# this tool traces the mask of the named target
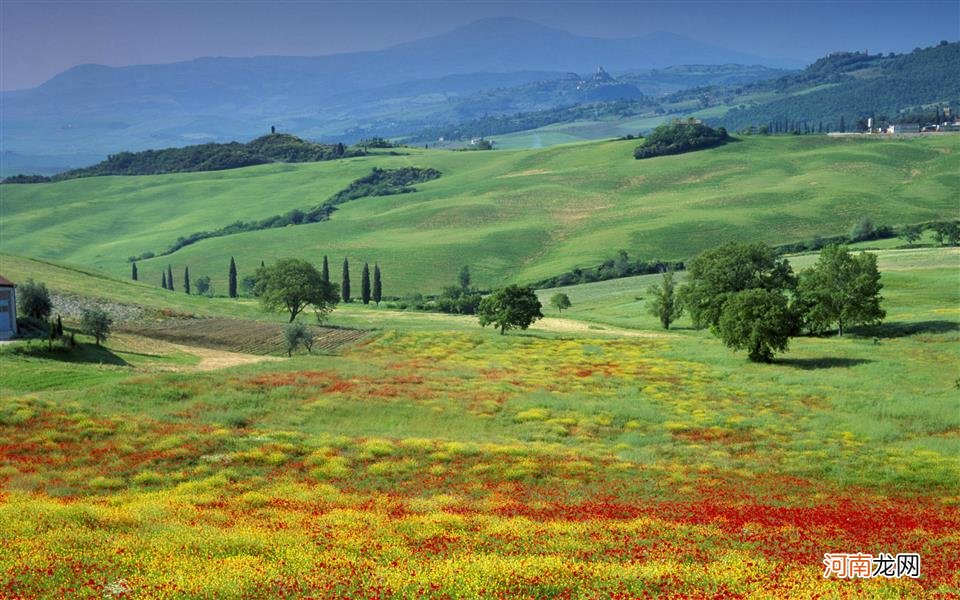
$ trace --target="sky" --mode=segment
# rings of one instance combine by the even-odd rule
[[[670,31],[716,45],[761,56],[809,62],[834,50],[902,51],[960,38],[960,0],[750,2],[698,1],[518,1],[512,2],[463,0],[363,2],[165,0],[161,1],[45,1],[0,0],[0,91],[34,87],[74,65],[92,63],[115,66],[172,62],[206,56],[317,55],[386,48],[394,44],[442,33],[481,18],[507,16],[527,19],[580,35],[599,37],[632,37],[655,31]]]

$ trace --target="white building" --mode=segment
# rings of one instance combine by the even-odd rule
[[[892,124],[887,127],[887,133],[892,134],[915,133],[919,133],[920,129],[918,124],[914,123],[905,123],[901,124]]]
[[[9,339],[17,334],[15,285],[8,280],[0,276],[0,339]]]

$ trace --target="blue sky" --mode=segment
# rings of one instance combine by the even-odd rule
[[[698,40],[762,56],[809,61],[834,50],[905,51],[945,39],[956,41],[960,35],[960,3],[956,0],[935,1],[723,2],[638,2],[626,1],[604,2],[474,2],[465,0],[368,2],[100,1],[55,2],[6,0],[0,1],[0,90],[31,88],[72,66],[85,63],[120,65],[171,62],[205,56],[314,55],[377,49],[446,31],[480,18],[502,16],[522,17],[577,34],[599,37],[628,37],[661,30],[687,35]]]

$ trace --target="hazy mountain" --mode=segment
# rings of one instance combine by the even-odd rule
[[[575,72],[593,72],[599,64],[612,71],[662,68],[677,64],[770,63],[764,59],[708,45],[680,35],[662,32],[626,39],[604,39],[579,36],[531,22],[512,18],[481,20],[448,33],[394,46],[386,50],[312,57],[203,58],[170,64],[117,67],[83,65],[70,69],[34,89],[2,93],[4,149],[34,158],[45,155],[105,154],[116,151],[255,137],[273,124],[296,129],[296,133],[311,137],[329,137],[364,126],[371,117],[393,118],[383,110],[388,101],[394,113],[422,109],[425,96],[431,101],[487,89],[515,86]],[[351,93],[364,100],[359,103],[350,100]]]

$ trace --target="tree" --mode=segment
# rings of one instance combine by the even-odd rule
[[[845,246],[829,245],[822,250],[815,265],[801,274],[798,289],[799,304],[807,329],[818,334],[835,324],[841,337],[845,327],[860,324],[878,324],[885,316],[885,311],[880,307],[882,285],[875,255],[863,252],[853,256]]]
[[[304,324],[298,321],[294,321],[287,324],[284,329],[284,333],[285,347],[288,353],[288,357],[301,345],[307,348],[308,352],[311,352],[314,341],[314,336]]]
[[[330,280],[329,267],[328,262],[328,258],[325,254],[323,258],[322,269],[322,279],[327,282],[331,281]]]
[[[164,270],[162,273],[162,282],[161,284],[163,289],[167,289],[167,284],[166,273]]]
[[[56,333],[58,337],[62,337],[64,335],[62,322],[61,318],[62,317],[58,314],[56,322]]]
[[[138,270],[136,262],[133,262],[131,266],[131,277],[133,281],[138,281]]]
[[[874,238],[876,233],[874,225],[870,217],[864,216],[854,225],[851,231],[850,237],[853,242],[868,240]]]
[[[237,277],[237,269],[234,257],[231,257],[229,265],[228,278],[228,294],[230,298],[238,298]]]
[[[930,227],[934,232],[934,236],[938,244],[943,245],[956,245],[960,240],[960,223],[954,222],[947,222],[943,223],[936,223]]]
[[[550,304],[557,309],[559,313],[562,313],[562,310],[570,308],[572,304],[568,295],[564,293],[557,293],[552,296],[550,300]]]
[[[188,296],[190,293],[190,283],[189,268],[185,266],[184,273],[184,291]]]
[[[921,238],[923,229],[918,225],[907,225],[902,228],[898,237],[906,241],[908,245],[912,246],[917,241]]]
[[[771,362],[775,352],[787,350],[790,336],[796,332],[796,316],[788,305],[786,297],[778,291],[756,288],[733,293],[724,304],[717,328],[719,336],[725,345],[736,350],[746,349],[750,360],[756,362]]]
[[[463,289],[458,284],[444,287],[441,294],[437,299],[437,306],[440,311],[445,313],[471,315],[476,313],[482,298],[481,294],[475,290],[471,289]]]
[[[371,290],[370,273],[368,263],[365,263],[362,271],[361,286],[361,297],[363,304],[368,305],[371,298]]]
[[[471,283],[471,274],[468,266],[464,265],[459,272],[458,277],[458,281],[460,286],[462,290],[469,290]]]
[[[241,284],[242,288],[247,296],[255,296],[256,294],[255,290],[256,286],[256,278],[252,275],[248,275],[243,277]]]
[[[168,263],[167,276],[167,285],[169,290],[174,291],[175,289],[173,281],[172,268]]]
[[[35,319],[40,320],[46,319],[51,314],[52,304],[49,293],[45,284],[41,282],[36,282],[31,278],[25,283],[18,286],[17,293],[17,298],[19,305],[20,313],[25,316]]]
[[[676,285],[673,271],[667,271],[663,273],[661,282],[650,287],[649,291],[652,295],[648,308],[650,313],[659,319],[664,329],[669,329],[671,324],[683,315],[683,306],[676,293]]]
[[[324,281],[316,268],[302,259],[286,258],[269,267],[261,267],[256,272],[255,294],[259,296],[261,303],[265,310],[284,310],[290,313],[289,322],[293,322],[298,314],[309,306],[313,306],[319,320],[333,309],[337,301],[336,293],[332,285]]]
[[[97,345],[99,346],[102,340],[106,340],[109,337],[112,320],[108,314],[102,309],[98,307],[83,309],[80,322],[81,330],[86,334],[94,337]]]
[[[774,250],[765,244],[732,242],[704,252],[692,261],[688,272],[687,283],[680,291],[680,300],[690,314],[695,326],[699,328],[708,326],[716,330],[724,304],[730,295],[749,289],[762,289],[781,293],[795,289],[796,279],[788,261],[778,256]]]
[[[528,287],[521,287],[515,284],[497,290],[480,302],[478,310],[480,325],[484,327],[491,324],[500,329],[501,336],[508,330],[514,328],[527,329],[533,322],[543,317],[541,310],[542,306],[534,291]]]
[[[197,279],[195,283],[196,291],[198,295],[212,295],[213,292],[212,287],[211,278],[208,276],[202,276]]]
[[[378,306],[381,301],[382,297],[382,291],[381,272],[379,266],[375,263],[373,282],[373,300]]]
[[[350,280],[348,259],[345,257],[343,264],[342,271],[341,294],[341,298],[344,303],[350,303],[351,299]]]

